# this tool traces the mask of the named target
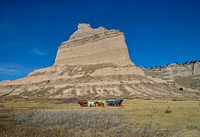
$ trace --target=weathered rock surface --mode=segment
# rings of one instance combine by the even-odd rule
[[[190,87],[188,88],[199,89],[200,91],[200,61],[192,61],[194,62],[189,62],[181,64],[176,63],[170,64],[164,66],[151,68],[149,69],[144,69],[145,73],[153,77],[161,78],[167,81],[175,82],[183,86]]]
[[[123,33],[117,30],[108,30],[102,27],[95,29],[91,28],[89,24],[79,24],[76,32],[71,35],[68,41],[62,43],[58,50],[54,65],[50,67],[34,71],[24,78],[12,81],[5,81],[0,83],[0,96],[8,96],[17,95],[25,97],[36,97],[59,98],[120,98],[142,97],[149,98],[161,97],[165,98],[178,97],[185,97],[186,95],[192,98],[197,91],[188,88],[184,93],[179,91],[174,83],[170,84],[162,79],[145,75],[144,71],[140,68],[136,67],[134,63],[131,62],[129,56]],[[198,70],[194,72],[198,74]],[[198,69],[198,66],[194,67]]]
[[[18,95],[26,97],[32,96],[32,97],[69,98],[74,98],[83,96],[88,97],[108,97],[127,96],[125,97],[134,96],[150,96],[154,91],[154,95],[159,95],[162,90],[154,89],[153,84],[157,83],[161,83],[167,87],[166,82],[160,79],[153,78],[140,75],[131,74],[131,71],[126,71],[122,72],[123,69],[124,68],[114,64],[97,64],[95,65],[77,65],[55,66],[49,67],[45,69],[37,70],[31,73],[25,78],[13,81],[6,81],[1,84],[1,95]],[[149,85],[152,88],[146,89],[145,84]],[[163,92],[162,95],[167,95],[167,92]],[[128,70],[127,66],[124,66],[125,70]]]
[[[63,44],[59,47],[54,65],[85,65],[94,64],[109,63],[113,63],[121,66],[131,64],[131,63],[128,52],[123,33],[118,31],[119,30],[106,30],[105,28],[101,27],[97,29],[93,29],[87,24],[79,24],[78,29],[77,31],[73,33],[68,41],[61,43]]]

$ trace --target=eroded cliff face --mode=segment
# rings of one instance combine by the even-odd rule
[[[72,34],[68,41],[61,43],[63,44],[59,47],[54,65],[88,65],[92,64],[111,63],[116,64],[121,66],[126,65],[132,64],[130,60],[127,48],[125,41],[124,35],[123,33],[118,31],[119,30],[108,30],[102,27],[100,27],[97,29],[92,29],[90,25],[88,24],[79,24],[78,27],[77,31]]]
[[[196,61],[192,62],[189,62],[181,64],[175,63],[159,67],[155,67],[150,69],[144,69],[145,73],[153,77],[161,78],[167,81],[174,82],[175,82],[183,86],[190,87],[188,88],[199,89],[200,91],[200,61]]]
[[[115,64],[108,63],[106,64],[84,65],[76,65],[54,66],[43,69],[37,70],[29,74],[27,77],[13,81],[7,81],[0,83],[0,95],[4,96],[18,95],[25,97],[37,97],[60,98],[96,98],[108,98],[119,97],[126,98],[135,96],[138,97],[143,97],[165,96],[169,96],[169,91],[162,91],[169,88],[166,82],[160,79],[153,78],[142,75],[138,75],[134,74],[132,70],[129,70],[129,67],[125,66],[121,67]],[[160,90],[158,86],[153,85],[158,84],[161,88]],[[171,92],[171,94],[179,94]]]
[[[36,70],[30,73],[27,77],[12,81],[5,81],[0,83],[0,96],[10,96],[15,95],[25,97],[36,97],[59,98],[124,98],[141,97],[150,98],[161,97],[165,98],[178,97],[183,97],[189,94],[193,97],[194,91],[189,89],[184,94],[180,92],[174,84],[169,84],[164,80],[145,75],[144,71],[140,68],[136,67],[134,63],[130,61],[128,52],[123,33],[117,30],[108,30],[102,27],[96,29],[92,29],[89,24],[79,24],[77,30],[70,37],[68,41],[62,43],[58,50],[54,65],[47,68]]]

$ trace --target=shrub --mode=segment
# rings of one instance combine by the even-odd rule
[[[168,106],[167,110],[164,112],[168,114],[172,113],[172,109],[171,111],[169,106]]]
[[[179,90],[183,90],[182,86],[181,88],[180,86]]]

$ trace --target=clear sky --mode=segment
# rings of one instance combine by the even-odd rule
[[[92,27],[96,28],[100,26],[103,26],[108,29],[118,29],[123,32],[124,32],[131,59],[137,66],[150,67],[164,65],[170,63],[177,62],[182,63],[187,61],[200,60],[200,0],[29,0],[0,0],[0,80],[15,79],[23,77],[33,70],[50,66],[54,63],[57,50],[61,43],[62,42],[67,40],[72,33],[76,30],[78,23],[90,23]]]

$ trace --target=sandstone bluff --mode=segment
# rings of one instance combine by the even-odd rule
[[[106,30],[105,28],[101,27],[97,29],[92,29],[89,24],[79,24],[78,29],[74,34],[72,34],[68,41],[61,43],[63,44],[59,47],[55,63],[54,65],[85,65],[96,64],[107,63],[111,63],[123,66],[123,65],[127,65],[131,64],[128,53],[127,47],[125,42],[123,33],[116,30]]]
[[[88,24],[79,24],[77,30],[70,36],[69,40],[62,43],[58,50],[54,65],[49,67],[32,72],[24,78],[12,81],[4,81],[0,83],[0,96],[13,96],[13,95],[25,97],[58,98],[131,98],[142,97],[147,99],[156,98],[171,98],[191,97],[195,96],[198,91],[190,88],[184,88],[184,92],[179,91],[178,89],[181,85],[171,82],[169,82],[160,78],[149,76],[145,74],[142,68],[136,67],[134,63],[130,61],[128,51],[123,33],[117,30],[108,30],[103,27],[101,27],[94,29]]]

